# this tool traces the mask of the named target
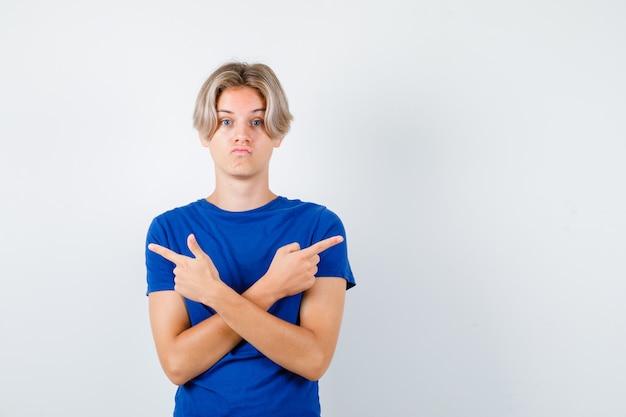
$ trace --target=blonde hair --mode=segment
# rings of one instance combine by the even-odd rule
[[[289,110],[288,101],[280,83],[275,74],[269,66],[259,63],[250,64],[243,62],[231,62],[223,65],[213,72],[205,82],[199,92],[194,109],[193,120],[193,125],[205,138],[210,139],[218,128],[218,119],[216,109],[217,102],[220,95],[225,89],[232,87],[249,87],[258,91],[265,103],[265,128],[269,136],[274,139],[284,137],[290,129],[290,124],[293,117]]]

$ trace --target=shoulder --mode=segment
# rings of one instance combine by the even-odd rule
[[[159,214],[153,219],[158,220],[165,220],[179,217],[187,215],[196,212],[201,208],[203,199],[199,199],[190,203],[170,209]]]
[[[172,223],[176,223],[184,219],[195,218],[201,215],[204,210],[203,208],[202,199],[200,199],[185,205],[173,208],[163,212],[155,216],[152,221],[152,225],[160,225],[164,226]]]
[[[294,211],[294,215],[301,221],[314,225],[316,231],[314,238],[319,240],[325,236],[327,237],[333,234],[340,234],[345,235],[344,226],[339,216],[333,211],[324,205],[308,201],[284,199],[284,205],[289,207]]]
[[[176,230],[181,229],[186,229],[184,226],[196,221],[203,216],[202,200],[198,200],[185,205],[170,209],[155,216],[150,223],[148,230],[148,234],[155,237],[158,236],[167,235]]]
[[[279,197],[281,201],[280,203],[280,207],[286,209],[290,209],[302,213],[306,214],[322,216],[337,217],[336,214],[329,209],[324,205],[312,202],[307,201],[303,201],[299,199],[289,199],[285,197]]]

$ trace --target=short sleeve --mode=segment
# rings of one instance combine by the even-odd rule
[[[320,214],[318,226],[314,234],[314,240],[311,244],[333,236],[340,235],[344,237],[344,241],[320,253],[320,260],[318,267],[317,277],[338,277],[346,279],[347,283],[347,289],[353,288],[356,284],[348,258],[347,238],[344,226],[339,217],[333,212],[326,208]]]
[[[170,247],[170,243],[167,238],[167,235],[163,226],[157,217],[152,222],[148,230],[145,248],[145,257],[147,276],[147,294],[157,291],[170,290],[174,290],[174,275],[173,270],[175,267],[174,263],[153,252],[148,249],[148,244],[155,243],[166,247]]]

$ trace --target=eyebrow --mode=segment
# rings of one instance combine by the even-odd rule
[[[222,112],[226,113],[233,114],[233,111],[228,110],[224,109],[216,109],[217,112]],[[262,111],[266,111],[266,108],[259,108],[257,109],[253,109],[251,113],[259,112]]]

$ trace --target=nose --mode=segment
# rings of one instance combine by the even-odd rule
[[[234,138],[237,143],[248,142],[250,142],[251,138],[251,133],[247,125],[243,124],[238,127],[238,128],[235,132],[235,136]]]

